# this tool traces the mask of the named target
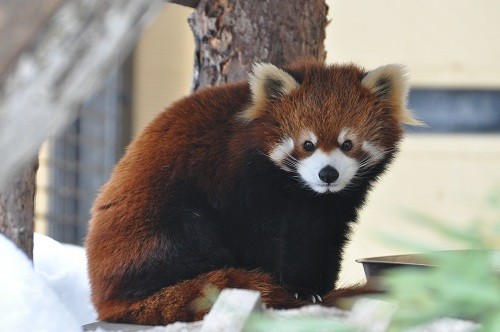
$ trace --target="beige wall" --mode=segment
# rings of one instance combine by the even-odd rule
[[[48,222],[47,218],[48,208],[48,200],[47,189],[49,186],[49,170],[48,165],[49,145],[48,143],[44,143],[41,148],[39,154],[39,166],[37,171],[36,178],[37,190],[35,196],[35,232],[43,234],[48,234]]]
[[[500,9],[500,2],[492,0],[463,1],[459,0],[379,0],[333,0],[329,2],[331,20],[327,33],[328,62],[356,62],[368,68],[392,62],[408,64],[412,86],[467,87],[500,87]],[[376,233],[394,234],[404,239],[419,241],[442,248],[455,248],[460,245],[439,238],[406,220],[399,211],[407,209],[423,212],[446,220],[452,225],[465,225],[473,218],[482,214],[485,198],[492,190],[500,186],[500,135],[408,135],[401,148],[401,153],[394,164],[373,191],[362,213],[346,253],[340,283],[352,283],[363,279],[362,267],[354,262],[355,258],[410,252],[404,248],[396,248],[377,239]],[[154,25],[145,34],[137,51],[135,78],[136,97],[134,107],[134,128],[136,132],[160,110],[174,100],[188,93],[191,79],[193,43],[186,19],[191,10],[174,5],[165,5],[165,10]]]
[[[500,1],[492,0],[378,0],[328,0],[331,22],[327,29],[327,62],[356,62],[368,68],[373,68],[388,63],[402,63],[408,66],[411,85],[417,87],[500,88]],[[421,242],[441,248],[455,248],[460,245],[439,238],[406,220],[400,210],[407,209],[422,212],[445,220],[452,226],[465,225],[482,214],[486,196],[500,186],[500,135],[408,135],[401,148],[401,153],[395,163],[375,188],[360,216],[358,224],[346,253],[340,282],[349,283],[363,279],[362,267],[354,262],[355,258],[412,252],[408,249],[395,247],[377,238],[376,234],[395,234],[404,239]]]
[[[353,234],[352,240],[346,251],[340,282],[347,284],[363,280],[364,273],[360,264],[354,262],[355,258],[380,256],[415,252],[411,249],[395,246],[381,239],[380,235],[392,235],[403,240],[419,243],[439,250],[463,248],[463,244],[438,236],[426,228],[411,222],[405,215],[404,210],[420,212],[443,221],[450,226],[463,229],[469,227],[474,220],[485,217],[488,211],[486,202],[488,195],[500,188],[500,135],[408,135],[401,147],[401,152],[395,162],[374,188],[365,207],[360,215],[358,224]]]
[[[500,88],[500,0],[377,0],[328,0],[331,22],[327,29],[327,40],[328,62],[356,62],[371,68],[387,63],[403,63],[409,66],[413,86],[477,87]]]
[[[172,102],[189,93],[192,77],[192,72],[194,57],[194,43],[192,34],[186,19],[193,9],[173,4],[165,4],[163,10],[152,25],[145,32],[139,42],[135,53],[134,68],[134,94],[132,128],[134,135],[156,115]]]

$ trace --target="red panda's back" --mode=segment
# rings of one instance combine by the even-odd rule
[[[103,187],[94,204],[86,243],[89,265],[89,275],[92,287],[93,302],[98,305],[118,292],[124,275],[149,259],[152,253],[165,250],[163,240],[155,231],[150,220],[158,220],[158,214],[161,208],[175,193],[169,191],[173,184],[179,180],[195,182],[202,186],[213,186],[214,179],[228,179],[228,167],[237,167],[237,163],[225,161],[236,157],[228,155],[228,139],[241,130],[239,122],[234,117],[249,101],[249,91],[246,83],[238,83],[203,90],[173,104],[150,123],[128,147],[125,155],[116,166],[108,183]],[[220,180],[216,180],[219,186],[223,186]]]

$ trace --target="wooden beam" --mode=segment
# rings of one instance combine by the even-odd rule
[[[203,325],[200,332],[221,331],[244,331],[244,327],[251,315],[263,312],[263,306],[261,301],[260,292],[250,290],[236,289],[224,289],[219,295],[216,301],[208,314],[204,318]]]
[[[173,3],[181,5],[192,8],[196,8],[200,1],[201,0],[165,0],[165,2]]]
[[[162,4],[162,0],[39,0],[34,2],[29,0],[7,0],[0,5],[0,16],[1,38],[12,32],[12,38],[6,38],[7,42],[0,47],[0,154],[3,158],[0,164],[0,186],[4,185],[7,179],[18,167],[34,157],[43,141],[57,134],[74,118],[75,110],[100,84],[110,71],[121,63],[129,53],[143,29],[151,20]]]
[[[0,74],[4,74],[9,64],[13,62],[28,42],[33,39],[39,29],[48,18],[52,15],[54,11],[64,0],[51,0],[25,1],[7,0],[0,3],[0,39],[2,42],[0,45]]]

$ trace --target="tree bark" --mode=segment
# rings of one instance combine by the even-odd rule
[[[33,242],[34,220],[34,198],[36,187],[36,171],[38,166],[38,162],[31,162],[22,168],[18,174],[8,184],[0,194],[0,233],[6,234],[6,237],[13,241],[19,248],[25,252],[29,259],[33,259]]]
[[[325,28],[327,24],[326,16],[328,8],[324,0],[301,0],[281,1],[265,0],[257,1],[235,0],[201,0],[195,11],[190,17],[189,22],[194,34],[196,48],[195,55],[194,73],[192,90],[221,83],[245,79],[253,62],[260,61],[270,62],[279,66],[301,57],[309,57],[324,60],[326,55],[324,48]]]

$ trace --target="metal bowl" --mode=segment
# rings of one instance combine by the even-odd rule
[[[429,253],[427,254],[412,254],[388,256],[366,258],[356,259],[356,262],[363,264],[364,271],[367,279],[378,277],[384,272],[390,269],[406,267],[421,268],[427,268],[435,266],[429,259]],[[470,255],[477,252],[477,250],[450,250],[448,251],[444,251],[436,252],[442,255],[452,257],[458,255]],[[499,255],[500,251],[495,250],[490,252]],[[500,271],[495,270],[496,273],[500,273]]]
[[[419,254],[410,254],[408,255],[401,255],[387,256],[366,258],[356,259],[356,263],[357,262],[362,264],[367,279],[378,277],[384,272],[390,269],[396,268],[407,267],[412,267],[427,268],[433,266],[427,261],[423,255]]]

